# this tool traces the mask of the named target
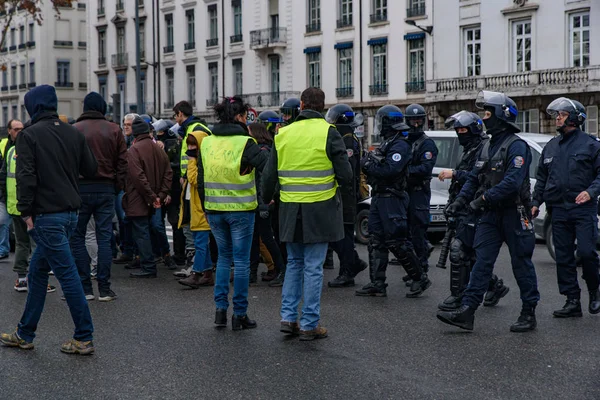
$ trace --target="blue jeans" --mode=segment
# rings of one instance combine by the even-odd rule
[[[110,193],[92,193],[81,193],[82,204],[79,213],[77,226],[70,241],[72,253],[76,263],[85,294],[92,294],[93,290],[91,278],[90,258],[85,245],[85,240],[87,227],[91,217],[93,216],[95,221],[95,229],[98,248],[97,279],[99,290],[101,294],[106,294],[112,288],[110,283],[112,260],[112,249],[111,245],[112,231],[112,220],[115,212],[114,205],[114,194]]]
[[[245,316],[247,312],[250,262],[250,255],[255,218],[255,212],[219,212],[206,214],[218,248],[218,255],[216,275],[216,283],[214,289],[214,297],[217,309],[227,310],[229,306],[228,297],[229,291],[230,265],[234,263],[234,285],[233,306],[234,316]]]
[[[18,333],[21,338],[29,342],[33,341],[36,329],[44,307],[47,292],[48,278],[48,272],[53,271],[60,284],[71,314],[75,327],[74,339],[81,341],[88,341],[93,339],[93,327],[92,318],[78,274],[76,265],[69,246],[69,239],[77,224],[77,212],[63,212],[62,213],[42,214],[36,216],[34,229],[28,232],[37,245],[30,262],[28,278],[29,289],[25,309],[18,327]]]
[[[209,243],[210,231],[192,231],[195,247],[195,254],[193,266],[192,270],[199,273],[202,272],[207,271],[212,269],[212,264]]]
[[[142,272],[157,273],[155,259],[152,249],[152,245],[150,235],[150,230],[152,215],[145,217],[134,217],[128,218],[133,228],[133,236],[139,253]]]
[[[281,314],[282,322],[297,322],[299,301],[304,297],[300,326],[302,330],[312,330],[316,328],[320,319],[320,302],[323,279],[323,267],[329,243],[313,243],[309,244],[297,243],[287,243],[288,263],[282,293],[282,301]]]
[[[9,231],[9,227],[11,222],[11,218],[7,210],[5,203],[0,203],[0,255],[8,255],[10,251]]]
[[[162,210],[158,209],[153,215],[151,221],[151,236],[153,247],[154,252],[159,256],[164,256],[170,253],[170,247],[167,236],[163,217]]]

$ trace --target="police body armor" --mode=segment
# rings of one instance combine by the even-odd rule
[[[489,139],[482,139],[478,144],[473,146],[463,154],[459,163],[455,169],[458,171],[471,171],[475,163],[477,155],[479,151],[485,144],[489,142]],[[454,202],[462,189],[463,185],[453,178],[449,187],[449,200],[448,205]]]
[[[375,178],[368,175],[367,181],[372,187],[375,194],[392,194],[396,193],[398,195],[406,191],[408,176],[408,163],[399,174],[392,178],[387,179]],[[381,161],[385,160],[390,147],[396,140],[406,140],[404,139],[398,139],[396,135],[389,140],[384,142],[379,148],[375,150],[375,157],[379,156]]]
[[[424,132],[423,135],[420,137],[413,143],[412,148],[411,164],[415,165],[420,163],[420,148],[423,143],[429,138]],[[420,179],[409,177],[408,182],[410,185],[410,189],[414,191],[418,190],[422,190],[425,188],[429,188],[432,177],[430,176],[427,178],[422,180]]]
[[[478,177],[479,183],[479,188],[475,197],[477,198],[484,194],[484,192],[499,184],[504,178],[507,169],[511,164],[512,160],[508,160],[508,148],[515,142],[521,139],[516,135],[512,135],[502,143],[499,149],[490,159],[489,154],[490,141],[486,141],[475,166],[481,170]],[[510,198],[493,205],[493,208],[502,208],[514,206],[524,206],[529,210],[531,203],[531,193],[530,186],[529,171],[526,171],[526,176],[519,191]],[[527,151],[529,156],[531,156],[531,150],[527,144]]]

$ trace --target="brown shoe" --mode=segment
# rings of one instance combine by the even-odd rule
[[[273,269],[271,270],[270,270],[265,274],[262,277],[262,281],[269,282],[273,280],[277,277],[278,273],[276,270],[277,269]]]
[[[300,331],[299,324],[296,322],[292,322],[282,321],[281,324],[280,328],[280,332],[285,333],[291,335],[299,335]]]
[[[214,274],[212,270],[213,269],[205,271],[204,270],[202,277],[199,282],[198,282],[200,286],[214,286],[215,283],[214,278]]]
[[[178,283],[185,286],[189,287],[193,289],[198,289],[201,285],[202,274],[196,272],[192,272],[190,276],[186,278],[179,280]]]
[[[324,328],[319,325],[315,329],[307,331],[304,330],[300,330],[300,340],[303,341],[311,341],[317,339],[322,339],[327,337],[328,335],[327,329]]]

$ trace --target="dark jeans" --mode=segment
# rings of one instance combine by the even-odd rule
[[[261,239],[273,259],[273,261],[278,272],[285,272],[285,264],[278,244],[275,239],[272,227],[271,217],[263,219],[257,213],[256,218],[251,255],[251,263],[250,267],[252,271],[258,269],[260,250],[260,239]]]
[[[32,257],[28,277],[29,290],[25,309],[18,327],[18,335],[23,339],[29,342],[33,341],[39,320],[44,307],[47,291],[49,272],[53,271],[60,284],[75,326],[74,339],[81,341],[88,341],[93,339],[93,326],[92,319],[89,309],[69,244],[69,238],[76,227],[78,218],[76,212],[62,212],[64,213],[42,214],[36,216],[34,228],[29,233],[37,245]]]
[[[85,238],[88,224],[92,216],[94,217],[96,230],[96,239],[98,246],[98,254],[97,277],[98,287],[101,294],[107,293],[111,287],[110,283],[112,260],[112,249],[111,245],[112,231],[112,220],[115,212],[114,207],[114,194],[110,193],[81,193],[82,204],[79,213],[77,226],[71,238],[71,248],[79,273],[84,291],[87,295],[93,293],[91,277],[90,258],[85,245]]]
[[[133,239],[132,227],[131,222],[125,215],[122,205],[122,201],[124,192],[120,192],[115,199],[115,208],[118,220],[119,220],[120,246],[121,252],[125,255],[129,256],[133,256],[136,252],[135,245]]]
[[[133,228],[133,237],[137,246],[137,249],[139,253],[142,272],[157,273],[156,265],[153,253],[151,240],[150,237],[150,228],[153,215],[150,215],[146,217],[128,217],[129,220]]]
[[[430,203],[431,195],[429,191],[423,190],[419,190],[409,192],[410,200],[408,212],[408,221],[412,243],[416,254],[423,268],[428,271],[428,266],[429,248],[426,234],[430,221]]]
[[[154,214],[151,219],[151,237],[153,250],[157,256],[161,257],[170,254],[170,247],[167,236],[163,217],[162,210],[156,210]]]
[[[30,254],[35,248],[35,242],[31,238],[27,232],[27,226],[20,216],[11,216],[12,218],[13,227],[15,238],[15,257],[13,269],[20,277],[26,277],[29,265],[29,258]]]
[[[173,236],[173,252],[176,258],[183,259],[185,258],[185,237],[182,230],[178,228],[180,207],[180,193],[172,193],[172,200],[170,204],[162,207],[162,217],[164,221],[165,216],[172,228]]]
[[[354,224],[344,224],[344,231],[345,235],[344,238],[337,242],[330,243],[331,248],[337,253],[340,261],[340,270],[339,275],[344,276],[355,277],[360,271],[360,263],[361,261],[355,247],[354,238]]]

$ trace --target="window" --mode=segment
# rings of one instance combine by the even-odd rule
[[[307,55],[308,59],[308,86],[310,87],[321,88],[321,52],[314,52]]]
[[[481,73],[481,36],[480,27],[476,27],[472,28],[464,28],[464,42],[465,72],[465,76],[479,76]]]
[[[243,62],[241,58],[232,60],[232,64],[234,77],[234,95],[243,95]]]
[[[2,87],[7,87],[8,85],[8,72],[7,70],[3,70],[2,73]]]
[[[103,31],[98,31],[98,52],[99,58],[98,62],[100,66],[106,63],[106,31],[102,30]]]
[[[19,31],[20,40],[19,44],[21,45],[25,45],[26,41],[25,34],[25,26],[20,26]]]
[[[516,21],[512,23],[513,66],[514,72],[522,72],[531,71],[531,51],[532,47],[531,24],[531,20],[522,20],[520,21]]]
[[[353,22],[352,19],[353,14],[352,13],[352,0],[339,0],[339,12],[340,18],[338,22],[338,28],[349,26],[351,26]]]
[[[192,107],[196,107],[196,78],[195,69],[196,69],[195,65],[190,65],[186,67],[187,81],[187,90],[188,100]]]
[[[387,93],[387,43],[383,43],[385,44],[373,45],[372,48],[373,61],[372,68],[372,80],[373,90],[370,92],[373,94],[383,94]]]
[[[425,0],[409,0],[408,3],[407,16],[408,18],[425,15]]]
[[[571,49],[570,54],[570,67],[585,67],[590,65],[590,16],[588,11],[584,13],[578,13],[569,15],[570,23],[570,45]]]
[[[187,42],[188,44],[195,43],[195,20],[194,11],[195,10],[191,9],[186,11],[187,27]]]
[[[174,44],[174,34],[173,19],[173,15],[171,14],[167,14],[166,16],[165,14],[166,36],[166,46],[171,50],[169,51],[165,48],[165,52],[171,52],[175,51],[173,50]]]
[[[35,41],[34,32],[34,25],[35,24],[31,23],[29,25],[29,41]]]
[[[371,23],[379,22],[383,21],[387,21],[387,0],[372,0],[372,8],[373,12],[371,16]]]
[[[209,23],[209,39],[218,39],[218,20],[217,7],[216,5],[212,5],[208,7]]]
[[[8,106],[4,105],[2,108],[2,112],[3,122],[5,126],[8,124],[9,118],[8,110]]]
[[[170,108],[174,107],[174,69],[172,68],[167,68],[165,71],[166,75],[167,95],[167,103],[165,107]]]
[[[26,108],[24,104],[21,104],[21,120],[24,124],[26,120],[27,122],[27,113]]]
[[[219,95],[218,92],[218,62],[208,63],[209,75],[209,101],[215,104],[218,100]]]
[[[320,21],[320,0],[308,0],[308,19],[307,32],[317,32],[321,30]]]
[[[520,128],[522,132],[539,133],[539,110],[535,109],[531,109],[525,110],[520,111],[516,119],[516,123]]]
[[[106,102],[107,96],[107,86],[105,78],[103,81],[99,82],[99,93]]]
[[[14,119],[18,119],[18,105],[14,104],[11,106],[12,112],[12,118]]]
[[[425,89],[425,39],[409,40],[409,70],[408,83],[406,89],[407,92],[421,91]]]
[[[118,54],[122,54],[126,53],[126,46],[125,39],[126,41],[125,34],[125,28],[126,27],[122,26],[117,28],[117,52]]]
[[[140,45],[140,56],[141,60],[145,60],[145,40],[146,42],[145,34],[145,23],[140,21],[138,35],[139,35]]]
[[[16,32],[15,28],[11,28],[11,46],[16,46]]]
[[[34,83],[35,81],[35,62],[30,62],[29,65],[29,81],[30,83]]]
[[[598,125],[598,106],[586,106],[586,112],[587,118],[584,125],[581,129],[590,134],[597,136],[599,132]]]
[[[70,62],[68,61],[58,61],[57,64],[57,84],[60,85],[65,85],[71,82],[70,77]]]
[[[270,63],[271,77],[271,91],[278,94],[280,91],[280,56],[269,56]]]
[[[17,67],[16,65],[12,65],[11,68],[11,84],[12,86],[16,86],[17,84]]]
[[[20,83],[24,85],[27,81],[26,76],[26,66],[25,64],[21,64],[20,67],[20,74],[21,78]]]
[[[233,9],[234,27],[234,36],[238,36],[243,34],[242,27],[242,9],[241,0],[237,0],[239,1],[234,1],[232,4]]]
[[[339,62],[338,73],[338,89],[338,97],[345,97],[352,96],[352,91],[353,85],[352,74],[353,58],[352,60],[353,53],[352,48],[338,50],[338,58]],[[339,93],[340,89],[344,93]]]

